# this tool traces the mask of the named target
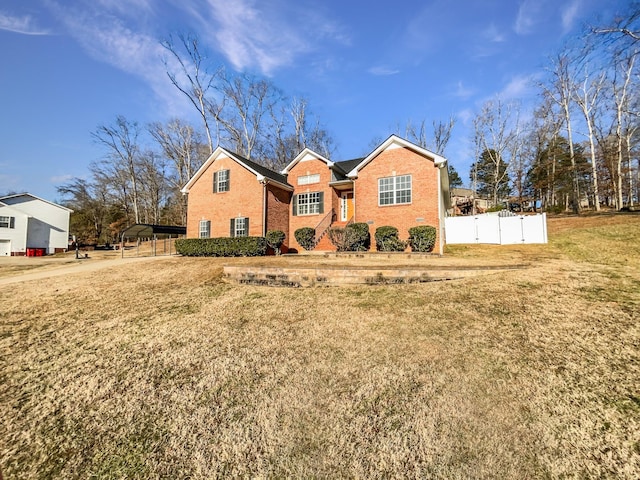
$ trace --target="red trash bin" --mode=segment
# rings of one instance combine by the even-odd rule
[[[35,256],[36,256],[40,257],[45,255],[46,249],[42,248],[36,248],[35,251]]]
[[[26,251],[26,255],[27,257],[31,257],[35,256],[35,249],[31,248],[27,248]]]

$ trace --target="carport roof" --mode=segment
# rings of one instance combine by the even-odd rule
[[[146,224],[135,224],[122,231],[122,237],[144,237],[161,236],[186,235],[186,227],[184,226],[160,225]]]

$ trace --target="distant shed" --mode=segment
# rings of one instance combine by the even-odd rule
[[[157,255],[157,239],[164,240],[164,252],[167,253],[167,240],[186,235],[186,226],[143,224],[135,224],[123,230],[121,235],[122,249],[122,256],[124,257],[124,250],[125,239],[135,238],[138,246],[140,237],[152,240],[152,251],[154,256]],[[172,255],[171,246],[171,242],[169,242],[168,254]]]

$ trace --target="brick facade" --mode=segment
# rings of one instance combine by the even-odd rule
[[[190,188],[189,192],[187,216],[187,238],[199,238],[200,220],[209,220],[211,224],[210,237],[228,237],[230,233],[230,218],[245,217],[249,218],[249,236],[261,236],[263,232],[263,188],[254,174],[232,159],[227,157],[219,156],[200,176],[197,181]],[[230,174],[229,182],[229,191],[213,193],[213,174],[222,170],[229,170]]]
[[[273,230],[282,230],[285,234],[285,238],[282,250],[286,252],[290,244],[289,211],[291,200],[291,193],[284,190],[274,185],[269,184],[267,187],[267,214],[266,231]]]
[[[216,151],[182,191],[189,194],[188,203],[187,238],[199,237],[201,220],[210,220],[210,237],[226,237],[230,235],[230,219],[244,217],[249,219],[249,236],[261,236],[270,230],[282,230],[286,235],[283,250],[293,249],[302,250],[293,236],[296,230],[303,227],[316,228],[329,214],[335,225],[345,225],[341,220],[341,192],[353,190],[353,221],[368,223],[372,239],[372,249],[376,249],[374,235],[377,227],[388,225],[398,228],[400,239],[407,240],[409,228],[420,225],[431,225],[437,229],[437,242],[434,252],[441,249],[442,226],[440,220],[446,206],[440,183],[440,170],[446,164],[444,159],[396,137],[391,137],[365,159],[334,163],[306,149],[285,169],[286,177],[221,149]],[[411,175],[411,199],[405,203],[379,206],[379,179],[397,177]],[[302,213],[296,199],[300,195],[322,192],[322,213]],[[226,169],[230,172],[229,191],[214,193],[214,174]],[[332,245],[323,239],[318,248],[333,250]],[[354,167],[359,169],[352,171],[352,179],[347,175]]]
[[[323,213],[313,214],[294,215],[294,203],[292,200],[289,210],[289,229],[291,233],[290,247],[302,252],[302,249],[294,238],[294,234],[297,229],[304,227],[308,227],[315,228],[332,210],[337,211],[336,206],[338,202],[337,194],[329,184],[331,180],[331,170],[323,160],[309,156],[296,164],[288,173],[288,182],[294,187],[293,198],[300,194],[319,192],[323,192]],[[319,174],[319,182],[311,184],[299,185],[299,177],[311,175]]]
[[[358,172],[358,176],[354,183],[355,213],[355,222],[368,222],[372,239],[372,248],[375,249],[375,243],[374,236],[376,228],[389,225],[398,228],[400,238],[404,240],[408,238],[408,228],[420,225],[432,225],[439,231],[439,195],[438,168],[433,161],[406,148],[391,148],[382,152]],[[411,174],[412,188],[412,195],[411,202],[407,204],[389,205],[379,205],[378,192],[378,182],[380,178],[393,177]],[[438,243],[434,250],[438,251]]]

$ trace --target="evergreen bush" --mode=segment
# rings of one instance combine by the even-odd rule
[[[233,238],[208,238],[186,239],[177,239],[175,243],[177,253],[186,256],[202,256],[225,257],[248,256],[263,256],[266,254],[267,244],[265,237],[237,237]]]
[[[399,239],[398,234],[398,228],[391,226],[382,226],[377,228],[375,233],[376,247],[378,251],[389,252],[401,252],[406,249],[407,243]]]
[[[349,247],[349,251],[367,251],[370,247],[370,239],[369,224],[362,222],[350,224],[344,229],[348,231],[347,237],[350,243]]]
[[[284,241],[285,237],[285,233],[280,230],[271,230],[267,232],[265,239],[266,238],[267,245],[273,249],[276,255],[280,255],[281,251],[280,247],[281,247]]]
[[[435,227],[427,225],[420,226],[416,226],[409,229],[409,235],[408,242],[411,248],[412,252],[431,252],[435,246],[437,229]]]
[[[294,236],[299,245],[307,251],[312,250],[315,246],[315,229],[310,227],[303,227],[298,229],[294,232]]]

